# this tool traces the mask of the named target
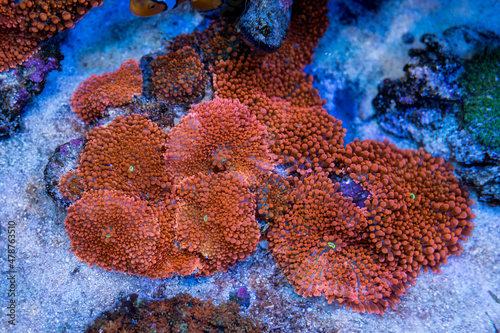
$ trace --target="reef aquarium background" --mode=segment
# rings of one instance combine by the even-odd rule
[[[163,3],[134,0],[136,14],[154,12],[143,17],[133,15],[126,0],[0,0],[0,332],[497,332],[500,328],[500,3],[496,1],[423,0],[306,0],[188,1],[166,11]]]

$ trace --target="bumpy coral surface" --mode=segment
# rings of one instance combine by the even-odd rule
[[[178,235],[178,242],[182,248],[199,254],[202,259],[204,266],[200,274],[209,275],[219,270],[226,271],[228,267],[233,266],[236,261],[245,259],[255,250],[260,237],[259,227],[255,217],[255,199],[246,181],[240,176],[227,172],[209,175],[199,174],[182,180],[179,191],[180,201],[176,226]]]
[[[168,168],[172,173],[184,176],[196,175],[200,172],[204,173],[229,171],[235,173],[239,173],[245,176],[249,182],[254,183],[259,174],[269,169],[271,161],[267,146],[268,140],[266,128],[251,114],[246,106],[237,100],[232,100],[216,98],[216,99],[193,106],[188,115],[184,117],[172,130],[170,134],[165,155],[168,162]]]
[[[251,113],[267,128],[269,139],[269,149],[278,162],[299,170],[320,166],[329,166],[337,151],[343,147],[344,130],[340,121],[329,115],[323,107],[324,102],[313,87],[313,78],[303,73],[303,68],[312,61],[313,49],[326,30],[328,23],[326,16],[326,1],[321,0],[313,2],[299,1],[296,6],[295,15],[292,20],[287,38],[282,46],[275,52],[266,54],[253,52],[247,45],[239,41],[231,24],[223,21],[214,21],[203,33],[197,32],[187,35],[182,35],[175,39],[169,48],[178,49],[185,45],[194,46],[201,44],[198,48],[208,63],[212,65],[211,69],[216,97],[237,100],[247,106]]]
[[[292,20],[288,36],[282,47],[275,52],[269,54],[242,52],[238,55],[216,63],[213,68],[215,94],[219,97],[240,100],[268,129],[271,152],[277,156],[279,162],[293,164],[295,169],[301,170],[329,165],[338,150],[343,147],[344,130],[341,126],[341,122],[329,115],[323,107],[324,103],[312,85],[313,79],[302,71],[305,66],[312,61],[313,49],[325,31],[328,24],[326,17],[326,2],[318,1],[313,4],[306,2],[298,2],[296,10],[298,14]]]
[[[88,124],[91,123],[103,115],[107,107],[118,107],[132,102],[134,97],[142,94],[143,84],[142,71],[138,63],[135,59],[131,59],[124,62],[119,69],[114,72],[101,75],[93,75],[88,79],[80,84],[78,88],[73,95],[70,101],[74,113]]]
[[[284,213],[289,204],[289,195],[292,188],[286,176],[286,171],[281,167],[277,167],[273,171],[261,175],[258,182],[257,195],[257,215],[259,220],[266,221],[273,220]],[[265,228],[267,229],[268,224],[267,223]]]
[[[87,143],[81,154],[78,169],[70,171],[61,177],[60,184],[61,193],[69,200],[76,201],[69,209],[66,224],[69,236],[72,242],[72,249],[80,259],[107,269],[148,276],[152,278],[169,278],[174,274],[189,275],[201,268],[200,260],[197,255],[181,250],[175,246],[176,238],[174,227],[175,222],[176,202],[172,179],[166,171],[163,155],[166,133],[143,115],[135,115],[125,117],[119,116],[109,125],[92,129],[87,135]],[[128,262],[136,257],[140,259],[132,263]],[[117,259],[121,255],[125,256],[123,260]],[[144,237],[143,230],[147,231]]]
[[[328,302],[338,301],[357,311],[382,314],[389,306],[394,307],[409,284],[413,284],[421,270],[440,272],[439,266],[445,263],[449,255],[459,255],[462,251],[461,242],[471,235],[473,215],[470,208],[473,202],[453,174],[452,167],[441,159],[434,158],[422,151],[402,150],[387,142],[363,141],[355,140],[338,155],[335,171],[330,175],[321,171],[294,179],[295,187],[290,196],[292,205],[288,211],[271,224],[269,234],[271,250],[296,292],[304,296],[325,296]],[[342,184],[336,181],[343,175],[348,175],[351,181],[361,186],[356,191],[367,191],[369,195],[362,205],[354,203],[351,195],[339,191]]]
[[[152,258],[156,251],[156,244],[160,235],[160,228],[152,209],[143,201],[118,191],[100,190],[102,191],[87,191],[82,198],[68,208],[68,215],[65,223],[68,234],[71,240],[72,250],[77,257],[91,265],[97,265],[105,269],[136,274],[142,273],[154,262]]]
[[[47,0],[45,1],[37,1],[25,0],[21,1],[9,0],[4,0],[0,2],[0,34],[2,37],[0,41],[0,72],[12,68],[24,62],[32,55],[40,49],[40,42],[55,35],[60,31],[74,27],[75,22],[81,19],[91,8],[96,7],[102,4],[102,0],[60,1]]]
[[[208,77],[204,70],[204,66],[199,55],[190,47],[186,46],[179,50],[162,55],[157,56],[151,64],[153,71],[154,94],[159,98],[174,103],[190,103],[201,97],[208,81]]]
[[[71,170],[60,178],[60,191],[66,199],[74,202],[68,210],[67,228],[72,244],[72,249],[80,259],[104,268],[157,278],[170,278],[173,274],[188,275],[195,273],[199,275],[209,275],[232,266],[236,261],[245,259],[255,250],[260,236],[259,227],[255,218],[255,198],[247,179],[257,180],[257,176],[249,177],[244,167],[239,168],[238,159],[226,158],[235,165],[235,172],[197,173],[174,178],[171,165],[167,168],[164,153],[166,148],[167,134],[143,115],[136,114],[127,117],[119,116],[109,125],[94,128],[88,132],[86,145],[80,156],[80,161],[77,170]],[[225,136],[223,122],[216,125],[211,120],[223,121],[219,117],[202,119],[199,132],[208,132],[223,143],[225,138],[238,154],[233,154],[244,161],[252,153],[266,159],[265,130],[238,102],[223,101],[237,113],[226,115],[228,119],[242,122],[237,126],[227,127],[231,135]],[[138,222],[142,219],[150,229],[154,227],[154,238],[141,240],[131,223],[137,222],[136,229],[147,228]],[[219,104],[211,101],[201,109],[215,111]],[[127,246],[132,238],[136,238],[136,250],[130,250]],[[127,263],[136,253],[140,263]],[[258,170],[256,160],[247,166]],[[117,259],[123,253],[125,263]],[[205,142],[201,140],[195,144],[202,146]],[[128,220],[119,214],[127,214]]]
[[[72,170],[61,176],[59,183],[58,189],[61,196],[63,200],[70,202],[74,202],[81,198],[84,191],[84,188],[80,178],[76,170]]]
[[[142,275],[147,276],[153,279],[159,278],[161,279],[170,278],[175,274],[184,276],[193,274],[203,267],[199,257],[196,253],[192,253],[179,247],[177,242],[176,223],[177,206],[175,196],[171,195],[169,199],[151,206],[154,208],[155,216],[159,224],[160,230],[159,238],[156,244],[156,253],[150,258],[152,265]]]
[[[210,301],[202,301],[187,294],[181,294],[169,299],[154,300],[146,301],[138,299],[138,295],[133,294],[121,299],[116,306],[100,315],[92,326],[88,327],[85,332],[89,333],[98,332],[148,332],[153,328],[158,332],[217,332],[240,333],[257,333],[262,332],[261,325],[258,321],[239,315],[239,306],[233,302],[222,303],[216,306]]]
[[[171,42],[168,46],[169,51],[170,50],[176,51],[186,46],[190,46],[199,52],[203,54],[203,60],[209,64],[213,64],[220,60],[226,60],[233,57],[237,57],[242,51],[248,49],[238,37],[233,25],[223,20],[212,20],[208,27],[202,31],[197,31],[187,34],[182,34],[173,38]]]
[[[166,133],[143,115],[136,114],[128,117],[119,116],[109,125],[92,129],[87,134],[87,143],[81,155],[78,173],[86,190],[109,189],[119,190],[139,197],[144,200],[156,201],[163,200],[169,195],[173,180],[167,175],[165,163],[162,153],[167,137]]]

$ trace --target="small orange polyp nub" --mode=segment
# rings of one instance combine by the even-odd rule
[[[135,15],[141,17],[147,17],[156,15],[166,10],[167,8],[166,4],[162,2],[158,2],[151,0],[131,0],[129,6],[131,12]]]

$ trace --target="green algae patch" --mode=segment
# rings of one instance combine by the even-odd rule
[[[463,118],[465,127],[471,132],[475,139],[485,146],[491,149],[500,149],[500,48],[495,48],[475,55],[469,62],[465,64],[465,70],[460,80],[461,85],[464,89],[464,109]]]

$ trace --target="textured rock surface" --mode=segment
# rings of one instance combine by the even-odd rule
[[[235,26],[244,40],[251,46],[266,52],[274,51],[282,45],[287,35],[291,14],[291,1],[259,0],[248,1],[243,15],[237,21]]]
[[[75,170],[77,166],[77,162],[80,158],[80,154],[84,146],[84,141],[83,137],[78,139],[74,139],[57,147],[44,170],[44,180],[47,192],[57,204],[63,207],[69,206],[70,202],[61,195],[58,188],[60,177],[71,170]]]
[[[480,200],[493,204],[500,204],[500,177],[498,172],[500,165],[500,151],[484,145],[473,136],[463,119],[464,91],[459,80],[464,71],[465,58],[460,57],[474,52],[483,52],[486,46],[493,46],[500,43],[500,38],[491,32],[476,31],[465,27],[458,27],[446,31],[442,34],[452,43],[429,34],[421,36],[421,42],[425,44],[426,49],[412,49],[409,53],[412,58],[404,68],[406,76],[401,79],[385,79],[379,86],[379,92],[373,101],[378,122],[383,129],[396,136],[412,140],[432,154],[456,162],[456,171],[462,178],[464,182],[477,190]]]
[[[59,42],[57,38],[47,42],[42,46],[42,50],[37,53],[28,61],[9,71],[0,73],[0,140],[9,138],[13,132],[20,129],[22,117],[26,104],[35,96],[39,94],[43,91],[46,77],[52,70],[60,68],[60,63],[63,57],[59,49]]]

